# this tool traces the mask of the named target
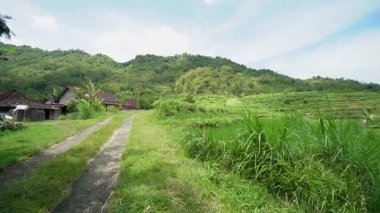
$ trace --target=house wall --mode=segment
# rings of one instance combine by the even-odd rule
[[[131,99],[126,101],[122,104],[122,109],[136,109],[138,108],[137,104],[137,100],[135,99]]]
[[[26,117],[25,110],[17,110],[14,116],[14,119],[17,121],[23,121],[24,119],[24,113],[25,115],[25,119]]]
[[[60,109],[45,110],[35,109],[27,109],[25,115],[25,120],[34,121],[42,121],[47,119],[52,120],[57,120],[60,115]],[[14,116],[15,120],[18,121],[23,121],[24,119],[24,110],[18,110]]]
[[[49,114],[48,119],[50,120],[54,120],[58,119],[59,115],[60,117],[61,111],[60,109],[53,109],[48,111]]]
[[[45,120],[45,112],[44,110],[34,109],[28,109],[26,112],[26,116],[25,114],[26,120],[35,121],[41,121]]]

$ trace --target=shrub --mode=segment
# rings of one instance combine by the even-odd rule
[[[189,94],[185,94],[183,98],[182,99],[183,102],[191,103],[195,103],[195,100],[193,95]]]
[[[158,100],[158,97],[157,96],[149,95],[144,95],[138,98],[138,107],[141,109],[147,109],[145,110],[152,109],[154,106],[153,105],[156,100]]]
[[[95,110],[93,108],[90,103],[84,100],[80,100],[82,101],[77,105],[77,118],[82,119],[87,119],[94,118],[96,114]]]
[[[77,106],[80,102],[81,101],[76,99],[72,99],[68,101],[67,105],[67,109],[68,113],[70,113],[77,112],[78,110]]]
[[[91,106],[94,111],[97,112],[105,112],[106,110],[106,109],[102,102],[99,98],[95,97],[93,101],[89,102],[88,102]]]
[[[12,122],[14,121],[8,121],[4,119],[4,118],[0,116],[0,132],[8,130],[13,131],[21,130],[22,129],[26,127],[26,126],[20,123]]]

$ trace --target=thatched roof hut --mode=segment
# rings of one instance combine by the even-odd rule
[[[0,112],[2,113],[13,114],[12,110],[16,108],[19,105],[24,105],[28,106],[28,109],[21,113],[25,113],[21,116],[29,120],[43,120],[48,119],[53,120],[58,118],[60,114],[60,108],[55,106],[28,99],[24,95],[19,92],[15,90],[7,91],[0,92]],[[17,113],[13,115],[17,120],[21,120],[18,118],[20,117]]]

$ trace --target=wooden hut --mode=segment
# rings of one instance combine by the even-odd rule
[[[0,92],[0,113],[4,114],[8,114],[14,117],[14,119],[19,121],[22,120],[29,120],[33,121],[46,120],[54,120],[59,117],[61,112],[60,108],[55,106],[28,99],[22,94],[15,90],[11,90],[13,91]],[[14,111],[18,105],[28,106],[24,109]]]
[[[98,97],[106,108],[110,106],[114,106],[120,109],[137,109],[137,100],[135,99],[129,99],[125,101],[124,102],[119,99],[115,93],[111,92],[106,92],[102,91],[98,93]],[[67,105],[69,101],[76,98],[76,87],[68,86],[67,86],[58,97],[52,105],[55,105],[62,108],[62,113],[66,113],[67,109]]]

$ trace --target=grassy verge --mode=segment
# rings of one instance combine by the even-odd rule
[[[248,181],[244,181],[234,174],[223,174],[209,164],[204,164],[188,158],[184,154],[180,145],[177,129],[170,131],[153,116],[153,112],[142,112],[135,117],[134,123],[127,147],[123,156],[120,177],[110,204],[110,211],[115,212],[225,212],[261,210],[274,211],[296,210],[289,207],[284,207],[261,186]]]
[[[92,119],[88,120],[75,120],[53,121],[26,123],[27,127],[25,129],[15,132],[8,131],[0,133],[0,170],[14,163],[19,162],[36,153],[68,137],[78,133],[90,126],[100,121],[100,119]]]
[[[88,160],[92,158],[99,150],[102,145],[106,142],[116,128],[120,126],[128,114],[129,113],[122,113],[124,114],[115,115],[111,122],[90,136],[82,142],[58,157],[36,169],[32,175],[22,180],[12,183],[4,192],[0,193],[0,210],[7,212],[48,212],[68,190],[71,183],[81,175],[87,166]]]

